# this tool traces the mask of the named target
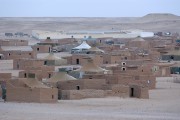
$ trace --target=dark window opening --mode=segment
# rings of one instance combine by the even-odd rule
[[[135,76],[135,80],[139,80],[141,78],[139,76]]]
[[[123,68],[121,69],[124,71],[127,69]]]
[[[71,38],[74,38],[74,36],[71,36]]]
[[[174,56],[170,56],[170,59],[173,60],[174,60]]]
[[[142,71],[143,73],[143,70]]]
[[[54,99],[54,95],[52,95],[52,99]]]
[[[37,51],[39,51],[39,48],[37,48]]]
[[[100,39],[100,44],[102,42]]]
[[[12,54],[9,53],[8,55],[10,56]]]
[[[51,76],[51,74],[49,74],[49,79]]]
[[[24,78],[27,78],[27,74],[25,72],[24,74]]]
[[[1,60],[1,55],[0,58]]]
[[[134,97],[134,88],[131,88],[130,93],[131,91],[130,96],[130,97]]]
[[[76,86],[76,90],[80,90],[80,86]]]
[[[76,64],[79,64],[79,59],[76,59]]]
[[[17,69],[19,69],[19,64],[17,64]]]
[[[106,64],[108,64],[108,61],[106,61]]]
[[[47,61],[44,61],[44,65],[47,65]]]
[[[28,54],[31,55],[31,53]]]
[[[123,58],[126,60],[127,60],[127,57]]]
[[[127,64],[123,62],[122,65],[126,65]]]

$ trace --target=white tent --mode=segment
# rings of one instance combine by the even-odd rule
[[[82,49],[86,50],[91,48],[91,46],[90,46],[85,42],[87,41],[83,41],[80,45],[72,49],[73,50],[84,50]]]

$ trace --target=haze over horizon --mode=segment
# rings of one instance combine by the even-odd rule
[[[172,1],[166,0],[137,0],[105,0],[107,1],[101,0],[85,0],[87,1],[81,0],[73,0],[75,1],[67,0],[12,0],[0,0],[1,4],[0,11],[0,17],[141,17],[146,15],[150,13],[169,13],[180,16],[180,11],[179,7],[180,1],[178,0],[170,0]]]

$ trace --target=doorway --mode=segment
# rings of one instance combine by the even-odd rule
[[[76,59],[76,64],[79,64],[79,59]]]
[[[130,93],[130,97],[134,97],[134,88],[131,88]]]
[[[78,84],[76,87],[76,90],[80,90],[80,86]]]

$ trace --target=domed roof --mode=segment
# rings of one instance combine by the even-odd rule
[[[51,78],[46,81],[49,82],[55,82],[67,80],[75,80],[77,79],[69,75],[65,72],[59,72],[57,73],[51,77]]]
[[[34,78],[23,78],[18,80],[23,83],[27,86],[31,88],[50,88],[48,87],[41,82]]]
[[[138,36],[139,37],[137,37],[133,40],[131,41],[146,41],[144,39]]]
[[[100,52],[104,53],[104,51],[96,47],[92,47],[87,51],[94,52]]]
[[[92,60],[88,60],[88,62],[79,69],[76,71],[90,72],[102,72],[107,71],[107,70],[100,67],[94,64]]]
[[[54,55],[54,53],[48,53],[50,54],[43,59],[48,60],[65,60],[62,58]]]

